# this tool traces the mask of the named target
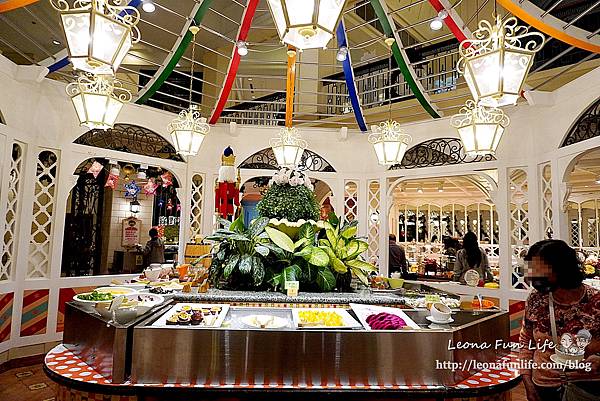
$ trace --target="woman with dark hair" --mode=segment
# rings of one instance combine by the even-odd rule
[[[487,256],[484,250],[479,247],[478,241],[476,235],[472,232],[467,232],[463,238],[463,249],[457,252],[454,268],[454,273],[453,277],[454,281],[459,281],[464,284],[465,283],[464,276],[465,272],[472,269],[476,270],[479,274],[482,281],[492,281],[493,277],[490,270]]]
[[[526,278],[534,289],[528,297],[520,335],[520,345],[521,373],[529,401],[556,401],[564,399],[568,401],[579,400],[600,400],[600,356],[596,355],[600,350],[600,290],[583,284],[584,274],[575,250],[562,241],[549,239],[538,242],[531,246],[525,259],[527,263]],[[576,343],[585,353],[583,363],[589,371],[564,369],[562,365],[554,364],[551,358],[555,350],[564,351],[569,346],[568,352],[572,353],[571,348]],[[542,346],[550,343],[554,346],[552,348]]]
[[[163,242],[160,238],[157,229],[153,227],[149,230],[149,234],[150,240],[147,242],[145,248],[138,244],[138,249],[142,252],[145,258],[145,265],[148,266],[151,264],[161,263],[165,263],[165,257],[164,255],[165,247]]]

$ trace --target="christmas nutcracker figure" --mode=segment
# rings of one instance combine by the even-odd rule
[[[232,149],[228,146],[223,153],[221,166],[219,169],[219,176],[216,184],[215,195],[215,210],[218,215],[225,219],[231,219],[235,212],[234,205],[239,207],[239,182],[236,176],[236,170],[234,166],[235,162],[235,157]]]

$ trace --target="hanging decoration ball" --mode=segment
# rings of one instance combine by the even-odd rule
[[[125,191],[125,197],[129,197],[136,198],[141,189],[137,184],[135,181],[130,181],[132,182],[129,182],[124,185]]]
[[[154,178],[150,178],[147,183],[143,186],[143,188],[145,195],[155,195],[158,187],[158,184],[156,183]]]
[[[100,163],[98,161],[94,161],[87,171],[88,173],[93,175],[95,179],[96,178],[97,178],[100,172],[103,170],[104,166]]]
[[[173,181],[172,174],[168,171],[166,172],[160,176],[162,180],[162,186],[165,188],[172,186],[172,179]]]
[[[117,185],[119,180],[119,176],[118,174],[114,174],[111,172],[107,178],[107,180],[105,184],[105,187],[108,187],[114,190],[115,189]]]

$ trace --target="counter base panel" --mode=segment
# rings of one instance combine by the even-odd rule
[[[331,399],[347,400],[349,394],[361,394],[361,400],[379,399],[384,394],[393,395],[395,401],[408,400],[417,397],[426,400],[501,401],[510,400],[510,390],[520,382],[520,377],[517,371],[509,368],[482,370],[454,386],[428,386],[417,384],[396,386],[390,385],[383,386],[360,383],[349,385],[330,383],[323,385],[300,381],[294,385],[287,385],[280,383],[242,383],[234,385],[222,385],[218,383],[171,383],[167,384],[157,383],[152,384],[127,382],[119,384],[112,382],[111,378],[102,375],[62,345],[58,345],[45,356],[44,368],[49,377],[59,384],[57,401],[151,401],[165,399],[176,400],[179,394],[185,397],[195,394],[203,394],[207,399],[234,398],[256,397],[256,393],[278,395],[290,400],[290,393],[316,392],[326,394]],[[510,354],[497,361],[505,366],[517,361],[517,354]]]

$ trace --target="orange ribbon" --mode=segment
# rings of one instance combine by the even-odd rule
[[[37,2],[39,0],[8,0],[1,3],[0,4],[0,13],[6,12],[9,11],[23,7]]]
[[[292,46],[288,47],[287,71],[286,94],[286,108],[285,127],[292,127],[294,100],[295,81],[296,73],[296,49]]]

